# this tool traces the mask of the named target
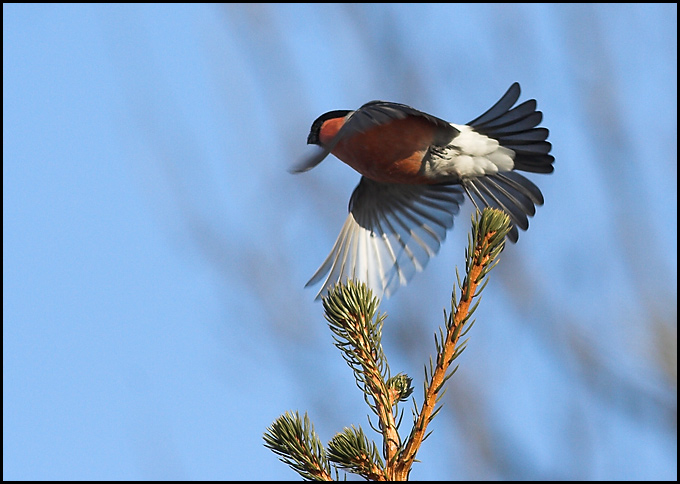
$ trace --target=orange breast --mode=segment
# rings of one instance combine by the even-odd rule
[[[332,151],[332,154],[365,176],[379,182],[416,184],[427,183],[423,173],[422,162],[428,148],[433,143],[435,128],[427,120],[416,117],[409,117],[375,127],[363,133],[357,134],[340,141]]]

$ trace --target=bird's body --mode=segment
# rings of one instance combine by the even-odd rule
[[[356,134],[346,141],[342,139],[332,151],[335,156],[363,175],[373,180],[386,183],[404,183],[409,184],[428,183],[427,175],[423,171],[422,161],[432,143],[432,128],[426,120],[417,118],[405,118]],[[335,120],[326,123],[320,135],[320,141],[325,144],[329,143],[342,125]]]
[[[405,105],[375,100],[354,111],[331,111],[317,118],[310,131],[307,142],[321,148],[318,153],[304,160],[294,171],[307,171],[331,153],[363,175],[350,200],[350,213],[330,255],[307,285],[314,284],[327,276],[319,294],[347,278],[363,280],[379,295],[388,296],[420,270],[439,249],[466,193],[476,207],[492,206],[504,210],[511,218],[513,227],[507,238],[515,242],[518,236],[517,228],[528,229],[527,217],[535,214],[535,206],[544,203],[540,189],[514,170],[549,174],[553,169],[547,129],[536,127],[543,118],[533,99],[513,107],[519,96],[519,86],[516,82],[497,103],[481,116],[465,125],[453,124]]]

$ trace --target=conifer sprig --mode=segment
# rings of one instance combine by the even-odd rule
[[[475,214],[472,221],[472,233],[468,238],[465,276],[462,281],[456,269],[457,282],[452,293],[450,313],[444,311],[445,323],[435,335],[436,357],[425,367],[424,400],[420,410],[414,400],[414,422],[408,438],[402,443],[399,433],[398,404],[409,398],[413,392],[412,379],[401,372],[392,378],[381,343],[385,315],[378,313],[379,301],[364,284],[351,281],[335,286],[323,300],[325,315],[334,338],[335,344],[354,373],[356,382],[372,412],[377,416],[377,427],[373,427],[383,437],[382,456],[378,446],[369,440],[360,427],[346,428],[329,442],[327,451],[323,447],[306,414],[301,418],[297,412],[284,414],[276,420],[264,435],[265,444],[306,480],[333,480],[331,466],[338,478],[338,469],[352,472],[368,480],[407,480],[418,450],[428,435],[427,426],[441,409],[441,400],[445,392],[445,384],[458,367],[451,368],[454,361],[464,350],[467,340],[461,341],[475,322],[471,318],[480,301],[480,296],[488,281],[485,277],[497,263],[510,227],[510,220],[504,212],[486,208],[481,215]]]
[[[397,480],[406,480],[421,444],[428,437],[427,426],[441,409],[440,401],[444,394],[443,387],[446,382],[456,371],[457,367],[450,369],[451,364],[464,350],[467,340],[458,343],[461,336],[465,335],[474,322],[470,320],[479,303],[479,297],[486,284],[483,279],[498,261],[497,257],[504,248],[505,237],[510,229],[510,221],[507,215],[501,211],[486,208],[482,214],[473,214],[472,233],[468,238],[468,247],[466,251],[466,275],[462,283],[457,276],[458,288],[461,294],[459,300],[456,299],[456,289],[452,294],[451,313],[445,314],[446,324],[435,336],[437,355],[435,362],[430,359],[429,367],[425,367],[424,400],[420,411],[414,404],[414,425],[398,461],[395,476]],[[477,302],[471,306],[474,297],[478,298]]]

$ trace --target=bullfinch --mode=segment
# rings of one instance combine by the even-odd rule
[[[518,229],[528,230],[528,217],[535,215],[535,207],[544,203],[543,195],[537,186],[518,172],[552,173],[554,162],[546,128],[538,127],[543,117],[534,99],[515,105],[520,95],[520,86],[515,82],[496,104],[480,116],[466,124],[454,124],[406,105],[383,101],[370,101],[356,110],[335,110],[321,115],[312,124],[307,143],[316,147],[315,152],[303,158],[291,171],[295,173],[307,171],[318,164],[330,153],[363,175],[349,202],[349,214],[329,255],[309,281],[307,287],[323,281],[317,300],[337,283],[350,279],[364,281],[377,297],[388,297],[425,267],[429,259],[437,253],[465,197],[469,198],[477,209],[492,207],[504,210],[513,224],[507,238],[514,243],[518,238]]]

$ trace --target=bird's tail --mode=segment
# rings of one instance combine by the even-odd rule
[[[520,95],[520,87],[518,83],[514,83],[497,103],[483,114],[467,124],[477,132],[497,140],[504,147],[510,149],[515,153],[513,170],[537,173],[551,173],[553,169],[554,157],[549,154],[552,147],[547,138],[549,133],[548,129],[538,126],[542,119],[542,113],[536,109],[537,103],[533,99],[514,106]],[[493,174],[481,177],[465,179],[462,183],[469,197],[478,209],[489,206],[504,210],[511,218],[513,225],[508,237],[513,243],[518,240],[518,228],[524,230],[528,229],[528,217],[535,215],[535,205],[543,205],[543,197],[538,187],[522,175],[512,171]]]

